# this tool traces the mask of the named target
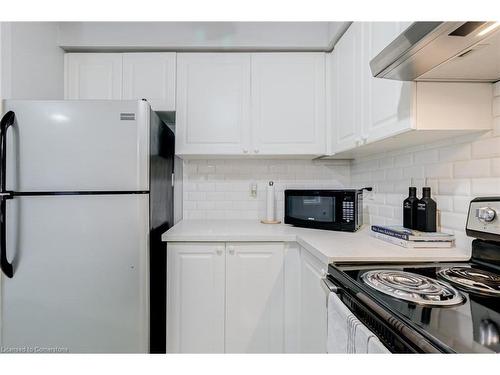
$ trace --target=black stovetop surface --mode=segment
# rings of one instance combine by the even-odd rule
[[[473,263],[460,262],[462,263],[446,263],[408,264],[330,265],[329,272],[342,286],[363,292],[389,312],[416,329],[421,334],[446,352],[471,353],[483,352],[488,353],[500,352],[500,342],[491,335],[500,332],[500,297],[488,297],[472,294],[454,285],[464,297],[464,302],[460,305],[448,307],[429,307],[394,298],[376,290],[365,284],[360,277],[363,273],[371,270],[392,269],[415,273],[436,279],[436,272],[442,268],[467,265],[492,271],[492,269]]]

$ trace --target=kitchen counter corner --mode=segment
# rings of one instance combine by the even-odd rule
[[[296,242],[307,250],[324,263],[339,262],[399,262],[462,261],[469,260],[471,251],[457,247],[451,248],[427,248],[413,249],[400,247],[375,238],[370,235],[370,228],[366,226],[354,233],[301,228],[294,227],[286,224],[267,225],[253,220],[182,220],[162,235],[162,241],[167,242]]]

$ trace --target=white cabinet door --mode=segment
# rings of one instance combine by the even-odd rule
[[[331,133],[332,137],[332,150],[334,153],[354,148],[360,143],[360,127],[362,102],[361,101],[360,79],[361,63],[361,43],[362,36],[360,23],[353,23],[340,40],[333,51],[329,62],[331,91],[329,97],[330,114],[329,119],[332,129]]]
[[[370,48],[368,51],[368,58],[371,59],[377,55],[395,39],[412,23],[410,22],[357,22],[364,27],[368,27],[371,31],[373,35],[369,39]]]
[[[363,112],[362,121],[363,125],[362,138],[367,143],[392,136],[412,128],[412,109],[415,83],[398,81],[373,77],[369,65],[370,60],[398,36],[407,23],[393,22],[367,22],[358,23],[363,30],[362,82],[361,87],[363,94]]]
[[[67,53],[65,56],[65,99],[109,99],[118,100],[122,99],[122,55],[117,53]]]
[[[253,148],[251,152],[269,155],[276,154],[307,154],[311,155],[324,154],[326,149],[325,134],[325,57],[324,53],[254,53],[252,57],[252,130]]]
[[[255,352],[260,353],[281,353],[284,349],[284,286],[283,265],[284,243],[227,243],[226,284],[226,352],[247,353]]]
[[[207,353],[211,352],[224,353],[225,286],[225,243],[168,243],[167,248],[167,352],[180,353]]]
[[[123,99],[147,99],[153,109],[159,111],[175,111],[175,85],[176,57],[176,53],[127,53],[123,54]]]
[[[250,55],[245,53],[178,53],[177,58],[177,76],[176,153],[183,155],[209,154],[227,155],[244,154],[249,152],[250,100]]]
[[[327,327],[327,318],[326,295],[321,285],[322,279],[326,275],[327,265],[322,263],[303,248],[301,248],[300,272],[301,284],[300,299],[301,303],[300,324],[300,345],[302,353],[326,353]]]

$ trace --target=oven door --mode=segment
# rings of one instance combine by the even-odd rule
[[[449,352],[445,349],[441,349],[437,347],[408,324],[402,320],[394,313],[386,309],[372,298],[363,290],[350,280],[348,276],[333,264],[330,264],[328,273],[324,281],[325,285],[324,289],[327,290],[327,286],[334,286],[329,292],[335,292],[338,298],[353,315],[356,318],[372,332],[391,353],[436,353]],[[329,324],[330,322],[330,299],[328,304]]]
[[[342,208],[341,210],[343,195],[341,191],[312,190],[285,190],[285,223],[297,226],[322,229],[337,230],[341,230]]]
[[[339,295],[340,291],[338,287],[328,279],[326,278],[322,280],[322,286],[325,291],[327,302],[327,353],[337,353],[352,354],[356,353],[363,354],[386,354],[390,352],[382,343],[375,334],[356,317],[342,301]]]

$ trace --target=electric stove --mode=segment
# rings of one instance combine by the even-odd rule
[[[477,198],[471,201],[466,228],[467,234],[476,238],[472,243],[472,256],[469,262],[408,263],[400,264],[389,263],[377,264],[329,264],[328,279],[337,286],[337,292],[340,298],[361,322],[365,324],[384,344],[393,353],[500,353],[500,219],[496,216],[500,211],[500,198]]]

